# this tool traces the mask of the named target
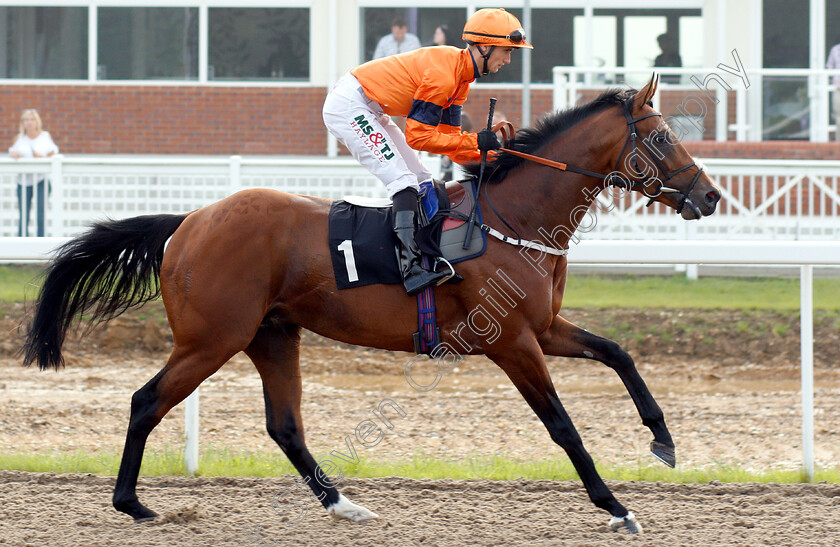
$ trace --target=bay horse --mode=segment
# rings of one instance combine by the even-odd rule
[[[340,342],[411,353],[418,318],[414,299],[398,284],[337,290],[330,259],[327,222],[330,200],[265,189],[248,189],[185,215],[159,214],[98,223],[61,247],[48,267],[22,347],[24,365],[38,364],[41,370],[64,366],[62,347],[68,329],[84,317],[96,324],[161,295],[173,336],[173,350],[164,367],[131,397],[130,421],[113,496],[113,507],[141,522],[157,516],[137,499],[136,486],[147,437],[164,416],[239,351],[246,352],[263,382],[268,431],[330,514],[357,522],[378,516],[341,495],[307,450],[300,411],[302,388],[299,354],[302,327]],[[545,355],[594,359],[615,370],[625,385],[643,422],[652,432],[651,452],[669,466],[675,466],[674,445],[662,412],[640,376],[631,357],[614,342],[587,332],[559,316],[567,273],[567,256],[547,251],[566,248],[581,219],[580,211],[589,209],[598,193],[610,185],[632,189],[679,211],[685,220],[713,214],[721,194],[650,105],[659,79],[655,76],[639,92],[612,90],[585,105],[547,115],[534,128],[520,130],[507,148],[487,165],[488,178],[479,200],[488,223],[515,231],[506,242],[490,239],[484,255],[458,265],[463,282],[435,288],[442,347],[460,348],[463,354],[485,354],[504,371],[575,467],[593,504],[611,513],[610,527],[634,533],[642,530],[634,515],[618,502],[598,474],[554,388],[545,362]],[[492,311],[486,288],[500,272],[520,300]],[[493,316],[499,328],[490,337],[474,311]],[[509,244],[540,238],[540,234],[552,234],[544,249]],[[514,153],[537,155],[552,166],[525,160]]]

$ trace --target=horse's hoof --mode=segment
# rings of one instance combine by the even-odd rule
[[[624,531],[626,533],[635,535],[642,534],[643,530],[632,512],[628,512],[626,516],[622,517],[612,517],[609,522],[610,528],[615,532],[620,532]]]
[[[136,499],[123,502],[119,502],[115,501],[113,504],[115,509],[132,517],[137,523],[149,522],[155,519],[158,515],[143,505]]]
[[[675,448],[666,445],[657,441],[651,441],[650,445],[650,449],[654,456],[666,465],[672,468],[676,466]]]
[[[363,507],[350,502],[344,495],[340,494],[339,501],[332,505],[327,509],[328,513],[335,519],[347,519],[356,522],[362,522],[373,519],[380,518],[377,514]]]

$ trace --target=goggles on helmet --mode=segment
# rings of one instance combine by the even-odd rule
[[[524,29],[517,29],[512,32],[508,35],[499,35],[482,33],[470,31],[464,31],[463,34],[467,34],[472,35],[490,38],[494,38],[505,39],[515,44],[523,43],[526,39]]]

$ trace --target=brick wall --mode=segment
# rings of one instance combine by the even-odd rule
[[[684,143],[687,150],[696,157],[713,158],[782,159],[835,160],[840,160],[840,143],[835,142],[817,143],[802,141],[730,142],[701,141],[703,142],[688,142]]]
[[[9,145],[17,132],[21,109],[38,108],[44,123],[63,153],[88,154],[202,154],[285,155],[326,153],[326,132],[321,117],[321,108],[326,92],[325,88],[276,88],[156,86],[0,86],[0,116]]]
[[[21,109],[38,108],[45,125],[65,154],[164,154],[321,155],[326,152],[327,136],[320,114],[326,89],[318,87],[281,88],[182,86],[0,86],[0,117],[8,147],[16,135]],[[691,153],[699,157],[814,159],[840,159],[840,143],[812,143],[800,141],[778,141],[755,143],[705,141],[684,143]],[[520,91],[474,88],[464,109],[476,130],[486,124],[489,98],[497,97],[497,110],[518,127],[522,127]],[[552,109],[552,93],[548,90],[533,90],[531,108],[533,119]],[[676,108],[688,91],[663,93],[661,106],[665,114]],[[714,108],[710,103],[705,121],[707,139],[714,135]],[[730,94],[729,120],[734,122],[734,94]],[[694,95],[704,97],[698,90]]]

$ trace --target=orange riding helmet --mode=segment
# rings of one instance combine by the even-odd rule
[[[496,9],[487,8],[478,10],[468,19],[463,30],[462,39],[470,45],[485,45],[533,49],[533,46],[526,42],[525,33],[519,20],[513,15],[502,8]]]

